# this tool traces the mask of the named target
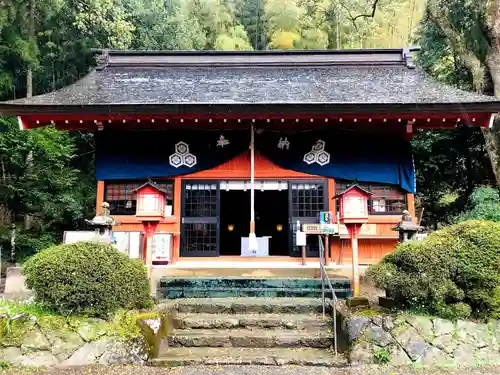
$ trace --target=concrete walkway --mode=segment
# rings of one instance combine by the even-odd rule
[[[84,367],[64,369],[60,368],[48,369],[35,369],[31,368],[21,369],[12,368],[4,370],[0,370],[0,374],[11,375],[102,375],[217,375],[496,375],[500,374],[500,367],[486,367],[467,369],[411,369],[395,368],[373,367],[365,367],[346,369],[339,369],[316,367],[304,367],[292,366],[288,367],[262,366],[222,366],[178,367],[169,369],[163,368],[123,366],[105,367],[93,366],[95,367]]]

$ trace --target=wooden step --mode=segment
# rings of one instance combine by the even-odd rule
[[[169,350],[158,358],[151,361],[152,366],[166,367],[196,365],[292,365],[313,366],[336,367],[347,367],[348,363],[345,357],[339,355],[335,356],[330,350],[311,348],[236,348],[230,347],[220,348],[200,347],[202,348],[190,347],[188,348],[169,348]]]

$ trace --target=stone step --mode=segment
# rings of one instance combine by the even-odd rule
[[[270,289],[261,288],[188,288],[169,287],[160,289],[158,293],[163,299],[194,298],[213,298],[236,297],[286,297],[309,298],[320,298],[322,294],[321,290],[304,288],[300,289],[290,288],[268,288]],[[338,289],[335,291],[337,298],[348,298],[351,294],[351,289]]]
[[[211,314],[187,313],[185,314],[178,314],[175,318],[174,326],[179,329],[219,329],[242,328],[260,328],[294,330],[328,330],[331,325],[331,320],[330,316],[302,314]]]
[[[153,279],[159,280],[165,277],[174,277],[178,278],[191,277],[201,277],[205,278],[218,277],[277,278],[320,278],[320,271],[319,267],[304,267],[300,266],[287,268],[277,267],[270,261],[268,267],[260,267],[251,266],[252,261],[247,268],[235,267],[223,267],[217,262],[212,262],[213,266],[209,267],[205,266],[200,268],[199,266],[190,267],[186,265],[179,267],[182,262],[178,262],[175,267],[169,267],[153,268]],[[338,279],[349,279],[351,275],[351,268],[339,267],[331,267],[326,269],[331,280]]]
[[[251,289],[308,289],[314,289],[321,290],[321,279],[315,278],[277,278],[239,277],[161,277],[159,284],[159,288],[183,288],[206,289],[218,289],[220,288],[231,289],[235,288],[242,289],[246,288]],[[333,288],[341,290],[350,289],[350,280],[346,279],[331,279]]]
[[[265,298],[245,297],[243,298],[205,298],[179,299],[173,303],[178,313],[196,313],[219,314],[241,314],[246,313],[263,314],[267,313],[272,314],[317,314],[322,313],[322,300],[318,298]],[[166,306],[173,305],[167,303]]]
[[[158,358],[151,361],[152,366],[166,367],[196,365],[292,365],[313,366],[336,367],[347,367],[348,365],[346,358],[340,355],[336,356],[330,350],[311,348],[214,348],[201,347],[201,348],[191,347],[189,348],[169,348],[168,352]]]
[[[173,335],[168,338],[168,347],[162,342],[160,348],[160,355],[167,352],[169,347],[234,347],[257,348],[273,348],[277,347],[294,348],[306,347],[319,348],[330,348],[333,343],[333,333],[328,329],[321,330],[314,332],[295,330],[290,330],[286,331],[259,329],[254,330],[250,329],[206,330],[202,329],[190,330],[174,330]]]

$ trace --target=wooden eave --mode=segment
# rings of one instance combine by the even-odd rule
[[[416,127],[447,127],[462,123],[470,125],[489,126],[493,114],[500,112],[500,102],[494,98],[464,91],[432,81],[414,67],[413,54],[418,48],[401,49],[375,49],[328,51],[122,51],[96,50],[98,64],[95,70],[73,84],[53,92],[29,98],[0,103],[0,115],[20,116],[20,124],[23,129],[52,124],[65,129],[99,129],[103,126],[129,127],[131,122],[150,122],[164,128],[176,123],[182,127],[191,127],[207,123],[231,123],[231,127],[244,127],[246,121],[259,122],[259,126],[266,127],[266,123],[294,121],[304,127],[304,120],[368,122],[411,123]]]

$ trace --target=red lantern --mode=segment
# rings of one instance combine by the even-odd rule
[[[166,202],[165,197],[168,192],[158,186],[154,183],[149,181],[144,184],[135,190],[137,198],[136,215],[141,220],[154,221],[158,221],[165,216],[165,206]]]
[[[368,191],[355,184],[333,198],[339,199],[339,218],[341,224],[362,224],[368,222],[368,200],[372,194]]]
[[[346,226],[351,240],[352,256],[352,282],[353,296],[356,300],[360,295],[360,279],[359,272],[358,249],[358,238],[362,225],[368,222],[368,200],[371,195],[371,193],[355,184],[333,198],[340,199],[339,212],[339,221]]]

